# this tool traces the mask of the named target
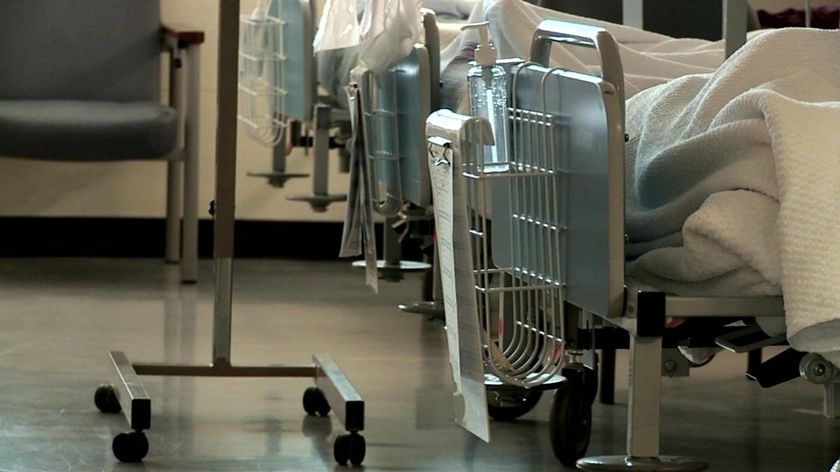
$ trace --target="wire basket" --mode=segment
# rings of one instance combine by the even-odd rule
[[[506,383],[526,387],[532,387],[554,380],[563,367],[565,354],[561,239],[564,233],[561,200],[563,172],[562,163],[556,162],[558,138],[562,120],[544,112],[517,108],[514,100],[509,115],[508,171],[498,172],[499,163],[486,158],[482,151],[463,156],[462,176],[465,183],[478,315],[484,328],[485,341],[484,358],[488,373],[496,375]]]
[[[401,184],[400,165],[398,95],[397,97],[395,71],[390,69],[380,73],[366,71],[362,77],[361,89],[365,156],[369,161],[368,172],[370,195],[374,210],[385,216],[395,216],[402,208],[403,200]]]
[[[253,139],[268,146],[274,146],[282,140],[286,127],[285,115],[287,90],[285,85],[284,68],[286,60],[283,36],[284,23],[279,3],[275,8],[274,1],[260,2],[252,14],[240,16],[239,81],[239,121],[244,124],[247,134]]]

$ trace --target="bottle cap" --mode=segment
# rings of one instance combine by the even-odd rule
[[[496,52],[495,48],[490,40],[489,21],[481,21],[483,22],[472,23],[464,25],[461,29],[463,31],[474,29],[478,30],[480,38],[479,44],[475,47],[475,59],[477,64],[484,66],[493,66],[496,62]]]

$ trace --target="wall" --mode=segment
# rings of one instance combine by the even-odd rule
[[[12,159],[0,159],[0,216],[90,216],[121,217],[163,217],[165,204],[165,165],[151,162],[122,162],[102,164],[77,164],[40,162]],[[287,188],[280,190],[271,187],[262,180],[245,176],[249,170],[267,170],[270,166],[270,150],[249,140],[240,128],[238,160],[237,199],[237,215],[242,219],[340,221],[343,217],[344,203],[333,204],[327,213],[313,214],[306,203],[288,202],[284,195],[308,193],[311,184],[308,179],[296,179],[287,183]],[[163,21],[185,23],[204,30],[207,42],[202,46],[201,133],[200,159],[201,163],[200,210],[202,214],[213,196],[216,96],[216,57],[218,21],[218,3],[213,0],[161,0]],[[293,172],[309,172],[311,159],[297,150],[289,159],[288,171]],[[333,170],[331,177],[331,191],[343,193],[347,186],[347,177]],[[250,11],[254,0],[245,0],[242,11]]]

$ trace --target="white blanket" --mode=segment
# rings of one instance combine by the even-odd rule
[[[784,294],[788,337],[792,346],[802,351],[821,352],[840,351],[840,156],[840,32],[793,29],[767,33],[751,41],[713,74],[687,76],[640,93],[628,101],[626,123],[631,139],[627,147],[627,229],[631,253],[643,254],[631,265],[631,274],[641,281],[680,294],[756,295]]]
[[[545,19],[555,19],[603,27],[609,31],[618,42],[624,70],[626,94],[630,97],[640,91],[674,78],[690,74],[713,72],[721,63],[725,56],[722,42],[713,42],[696,39],[678,39],[625,26],[567,14],[535,6],[520,0],[481,0],[474,8],[468,21],[473,22],[486,20],[490,22],[492,38],[500,58],[517,58],[528,59],[532,37],[539,23]],[[594,73],[598,70],[599,60],[594,50],[579,47],[556,45],[552,50],[551,65],[578,71]],[[472,49],[478,38],[474,31],[463,34],[442,51],[441,64],[442,70]]]

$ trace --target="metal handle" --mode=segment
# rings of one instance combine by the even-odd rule
[[[548,67],[549,60],[552,43],[561,43],[597,49],[600,57],[601,69],[601,76],[623,94],[624,90],[624,79],[622,66],[617,44],[611,34],[603,28],[587,25],[548,19],[541,22],[534,34],[531,45],[530,61]]]

